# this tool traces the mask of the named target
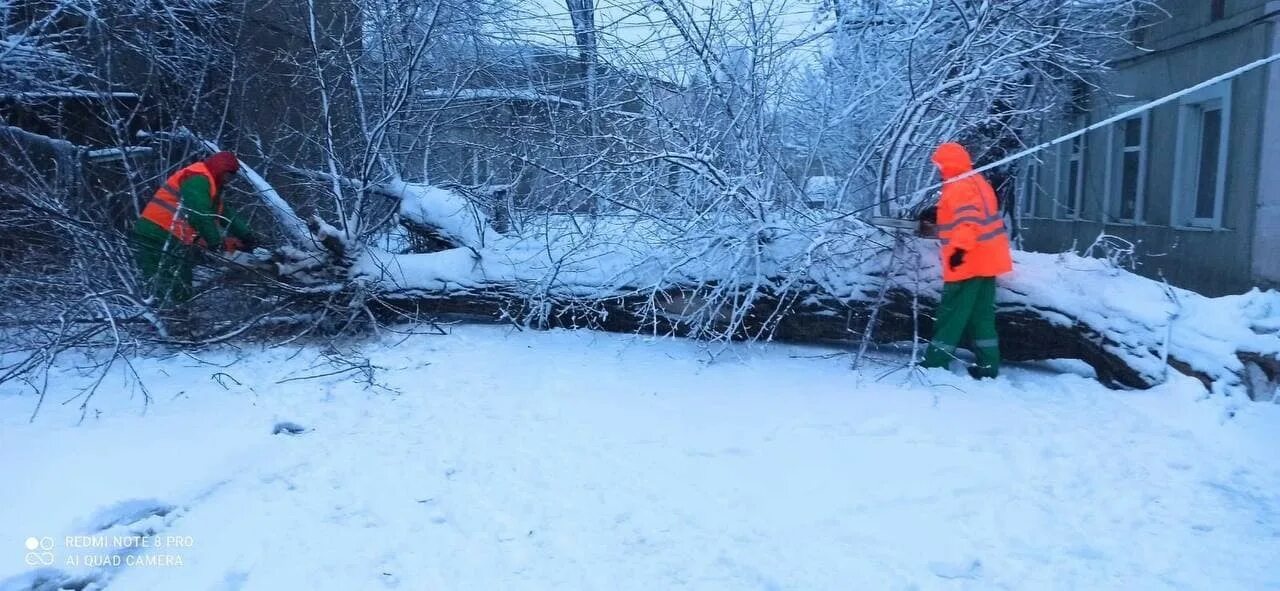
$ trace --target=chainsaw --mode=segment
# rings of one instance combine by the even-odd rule
[[[923,238],[937,238],[936,227],[933,223],[925,220],[920,220],[877,216],[869,218],[869,223],[879,228],[894,232],[907,232],[915,234],[915,236]]]

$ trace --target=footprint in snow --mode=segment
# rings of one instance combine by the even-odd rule
[[[900,430],[901,421],[898,417],[891,415],[873,417],[863,422],[853,430],[853,434],[858,436],[877,437],[885,437],[897,435]]]
[[[218,591],[240,591],[244,588],[248,581],[249,575],[247,571],[228,571],[224,577],[220,586],[213,587]]]
[[[87,519],[87,528],[96,532],[104,531],[115,526],[129,526],[153,516],[165,517],[175,510],[177,506],[154,499],[131,499],[119,502],[96,512]]]
[[[32,570],[4,579],[0,579],[0,591],[40,591],[74,589],[100,589],[102,580],[101,573],[97,571],[88,573],[72,574],[55,567],[46,567]]]
[[[153,536],[163,524],[155,522],[177,515],[178,507],[155,499],[128,499],[97,510],[86,518],[76,529],[84,529],[88,533],[100,534],[104,532],[121,535],[136,536]],[[110,567],[93,568],[69,572],[53,566],[53,555],[49,554],[42,568],[37,568],[0,580],[0,591],[33,591],[105,589],[112,575]],[[139,547],[123,547],[110,550],[110,554],[117,558],[139,552]]]
[[[955,563],[933,562],[929,565],[931,572],[936,576],[947,579],[979,579],[982,575],[982,565],[980,560],[975,559],[967,563]]]
[[[277,435],[282,433],[290,435],[298,435],[307,431],[308,429],[296,423],[289,421],[280,421],[275,424],[273,428],[273,435]]]

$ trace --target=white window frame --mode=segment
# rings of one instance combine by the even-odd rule
[[[1083,204],[1085,174],[1088,147],[1087,134],[1082,135],[1062,143],[1062,149],[1059,155],[1055,182],[1056,186],[1054,208],[1050,213],[1052,219],[1064,221],[1077,221],[1081,219],[1081,211]],[[1071,162],[1079,162],[1076,173],[1076,194],[1070,194],[1070,183],[1068,178]],[[1080,130],[1088,125],[1086,116],[1081,115],[1072,119],[1072,131]],[[1078,154],[1072,150],[1078,140],[1080,148]],[[1071,208],[1064,207],[1063,203],[1071,203]]]
[[[490,168],[490,160],[484,149],[476,145],[469,145],[464,148],[464,157],[463,170],[459,180],[460,184],[475,186],[487,185],[493,178]]]
[[[474,169],[474,148],[464,144],[457,146],[457,152],[458,158],[457,163],[459,167],[457,170],[456,181],[462,185],[467,185]]]
[[[1151,124],[1150,111],[1145,111],[1140,114],[1108,126],[1108,144],[1105,180],[1106,184],[1102,214],[1104,223],[1117,224],[1144,224],[1145,198],[1149,158],[1149,144]],[[1111,207],[1113,200],[1117,202],[1122,199],[1124,155],[1131,152],[1139,153],[1138,175],[1134,209],[1134,216],[1130,218],[1120,218],[1111,214]],[[1134,119],[1140,119],[1142,127],[1138,147],[1124,146],[1123,125]],[[1120,107],[1121,112],[1130,110],[1134,105]]]
[[[472,175],[473,185],[483,185],[487,183],[487,161],[482,157],[480,148],[477,148],[472,151],[471,171]]]
[[[1179,115],[1175,157],[1173,196],[1171,207],[1171,226],[1187,229],[1221,229],[1226,195],[1226,184],[1228,173],[1230,135],[1232,118],[1232,81],[1228,80],[1184,97],[1179,102]],[[1220,105],[1221,115],[1217,164],[1218,170],[1214,201],[1214,212],[1211,218],[1194,218],[1196,192],[1199,176],[1200,127],[1205,104],[1216,103]]]
[[[1043,163],[1037,158],[1031,158],[1023,171],[1020,181],[1019,202],[1018,215],[1019,219],[1028,219],[1040,217],[1037,210],[1037,198],[1039,191],[1039,181],[1043,174]]]

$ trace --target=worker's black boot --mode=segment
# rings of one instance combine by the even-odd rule
[[[967,368],[970,376],[975,380],[990,379],[994,379],[998,374],[998,369],[992,366],[976,365],[971,365]]]

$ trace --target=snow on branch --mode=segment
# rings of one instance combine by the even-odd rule
[[[266,179],[249,165],[241,160],[239,174],[251,184],[263,202],[273,214],[284,231],[295,246],[305,246],[313,244],[313,238],[307,224]],[[182,133],[201,144],[207,150],[211,153],[219,151],[219,147],[215,142],[201,138],[191,131],[184,128]]]
[[[400,201],[399,212],[402,218],[420,226],[436,229],[448,240],[476,250],[496,241],[499,236],[492,228],[487,216],[468,199],[452,191],[429,185],[408,183],[403,181],[393,181],[378,186],[378,192],[398,197]]]
[[[426,90],[419,93],[422,97],[458,101],[522,101],[552,103],[570,107],[580,110],[586,110],[587,106],[581,101],[576,100],[553,94],[541,93],[534,90],[522,89],[490,88],[464,88],[455,90],[437,89]],[[623,117],[640,119],[647,118],[644,114],[604,108],[602,112]]]
[[[469,199],[454,191],[431,185],[394,180],[378,183],[365,184],[350,178],[337,178],[330,173],[293,167],[288,167],[289,172],[303,178],[328,182],[335,182],[340,186],[358,191],[366,191],[395,200],[399,203],[398,210],[402,220],[420,229],[434,232],[451,248],[465,247],[477,252],[501,236],[494,230],[487,214]]]
[[[34,133],[18,127],[5,125],[7,126],[0,126],[0,134],[13,136],[29,142],[39,143],[64,153],[72,153],[85,148],[63,139],[50,137],[42,134]]]

